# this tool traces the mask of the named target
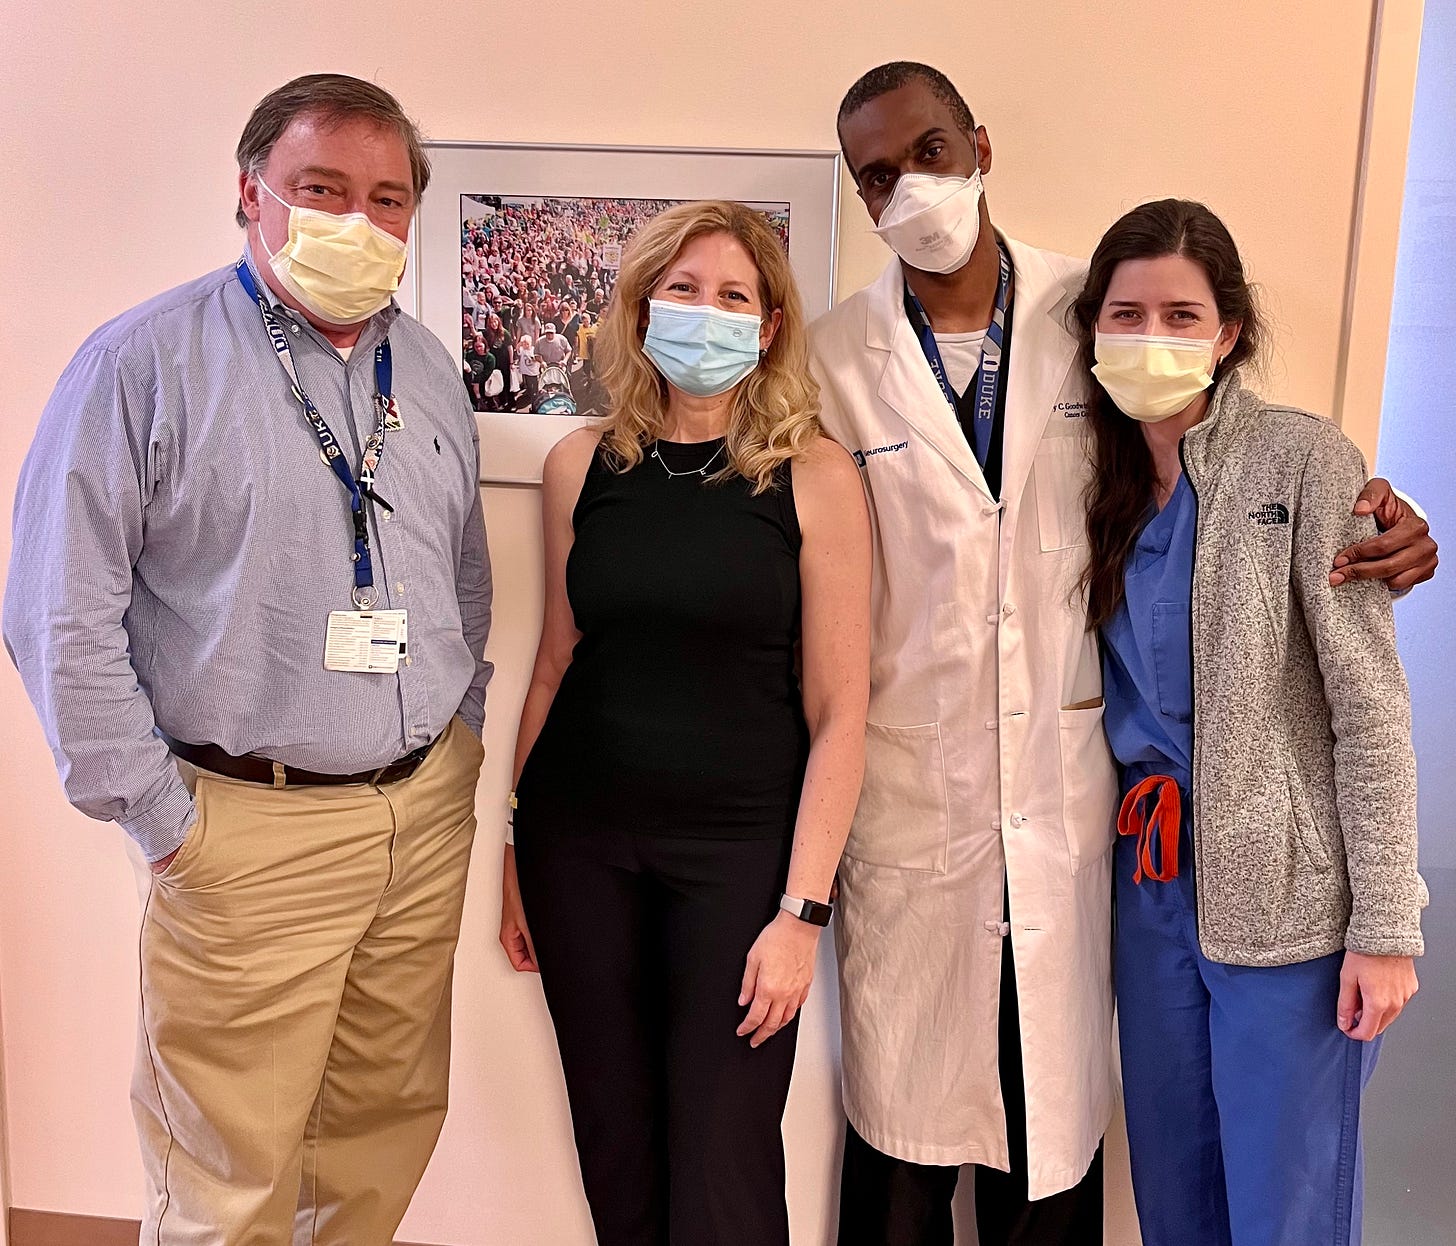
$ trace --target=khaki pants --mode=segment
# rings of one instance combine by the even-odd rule
[[[142,877],[140,1032],[132,1098],[148,1185],[142,1246],[387,1246],[436,1144],[447,1106],[451,976],[474,826],[474,792],[484,750],[457,719],[412,777],[389,785],[271,788],[181,768],[196,783],[197,823],[164,875]]]

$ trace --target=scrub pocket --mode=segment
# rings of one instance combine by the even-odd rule
[[[1192,721],[1191,611],[1188,602],[1160,602],[1153,605],[1152,644],[1160,712],[1180,722]]]

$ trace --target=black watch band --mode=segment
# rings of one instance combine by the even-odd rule
[[[833,911],[833,905],[783,894],[780,903],[780,908],[807,923],[820,927],[826,927],[830,922]]]

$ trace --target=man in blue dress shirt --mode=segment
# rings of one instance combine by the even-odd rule
[[[44,726],[70,800],[87,815],[120,823],[144,865],[140,1030],[133,1099],[149,1187],[142,1241],[159,1244],[389,1243],[432,1151],[446,1110],[451,972],[472,835],[486,684],[491,577],[480,503],[475,426],[456,360],[394,301],[411,221],[430,174],[417,129],[388,92],[342,75],[312,75],[283,85],[257,105],[238,146],[243,259],[128,312],[92,334],[65,371],[43,415],[19,485],[3,635]]]

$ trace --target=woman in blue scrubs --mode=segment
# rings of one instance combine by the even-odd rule
[[[1122,771],[1123,799],[1116,852],[1116,987],[1135,1195],[1145,1246],[1349,1246],[1360,1241],[1360,1099],[1384,1031],[1415,991],[1424,889],[1416,870],[1415,781],[1406,686],[1395,649],[1391,598],[1382,583],[1332,585],[1328,570],[1339,550],[1373,532],[1373,520],[1350,515],[1366,474],[1358,452],[1328,421],[1267,403],[1245,388],[1241,366],[1256,359],[1262,328],[1237,249],[1224,226],[1201,204],[1169,200],[1140,206],[1117,222],[1100,243],[1072,316],[1094,384],[1088,419],[1097,471],[1089,490],[1089,615],[1102,637],[1106,730]]]

